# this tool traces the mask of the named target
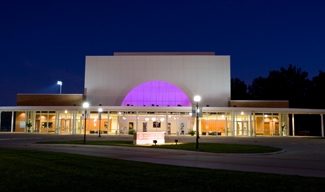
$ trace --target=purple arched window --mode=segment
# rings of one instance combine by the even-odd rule
[[[127,94],[122,103],[122,106],[191,106],[191,103],[187,96],[184,94],[182,90],[170,83],[162,81],[152,81],[146,82],[141,84],[134,88]]]

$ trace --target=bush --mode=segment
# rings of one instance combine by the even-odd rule
[[[128,134],[130,135],[134,135],[136,131],[133,129],[129,129]]]
[[[193,130],[192,130],[188,132],[189,135],[194,136],[196,132]]]

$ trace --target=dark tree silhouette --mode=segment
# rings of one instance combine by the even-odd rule
[[[249,93],[254,99],[261,100],[289,100],[290,107],[297,108],[303,108],[308,106],[306,94],[307,90],[310,90],[311,84],[312,86],[311,82],[308,78],[308,73],[290,64],[287,69],[281,67],[279,71],[274,70],[269,72],[269,76],[265,78],[261,77],[255,78],[250,86],[248,87]]]
[[[311,108],[325,109],[325,99],[324,101],[325,95],[325,72],[324,72],[320,70],[318,76],[313,77],[312,80],[312,86],[307,93],[307,98],[309,105],[310,109]]]
[[[231,99],[234,100],[246,100],[250,98],[248,93],[247,90],[247,86],[244,81],[239,80],[241,79],[235,78],[231,78]]]

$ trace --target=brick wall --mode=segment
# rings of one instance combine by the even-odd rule
[[[250,100],[252,101],[246,100],[232,100],[230,101],[229,102],[229,107],[244,107],[261,108],[289,108],[289,101],[264,101]]]
[[[82,106],[83,98],[83,94],[17,94],[17,106],[75,106]]]

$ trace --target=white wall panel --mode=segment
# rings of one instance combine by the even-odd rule
[[[200,94],[202,98],[201,106],[209,105],[212,107],[224,107],[228,105],[228,100],[230,97],[230,56],[218,56],[208,55],[204,56],[190,55],[167,55],[151,56],[86,56],[85,88],[87,88],[87,99],[94,105],[100,104],[108,106],[119,105],[130,90],[141,83],[153,80],[160,80],[169,82],[177,86],[186,93],[190,100],[196,94]]]

